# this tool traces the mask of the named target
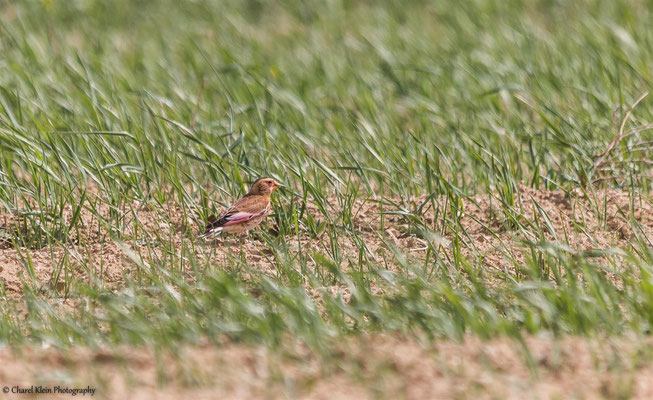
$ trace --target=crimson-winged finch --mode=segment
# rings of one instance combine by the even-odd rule
[[[270,197],[273,191],[281,186],[271,178],[260,178],[255,181],[246,195],[239,199],[230,207],[216,220],[210,222],[201,237],[205,238],[214,237],[223,232],[236,234],[247,232],[261,224],[270,210]]]

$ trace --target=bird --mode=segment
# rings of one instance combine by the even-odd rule
[[[205,229],[204,233],[199,236],[205,239],[213,238],[222,233],[236,234],[245,233],[261,224],[270,210],[270,195],[281,186],[274,179],[268,178],[258,178],[252,185],[249,191],[242,197],[235,202],[218,218],[209,219],[209,222]]]

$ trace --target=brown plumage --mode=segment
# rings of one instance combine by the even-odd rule
[[[270,196],[274,190],[280,187],[273,179],[267,178],[260,178],[254,182],[248,193],[244,196],[236,201],[231,207],[216,220],[210,222],[201,236],[205,238],[215,236],[222,232],[236,234],[246,232],[254,228],[263,222],[270,209]]]

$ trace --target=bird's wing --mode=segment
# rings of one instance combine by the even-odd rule
[[[237,212],[228,216],[224,217],[225,221],[222,226],[228,226],[238,224],[246,221],[258,216],[265,214],[266,210],[263,210],[256,213],[244,212]]]
[[[253,218],[266,214],[268,210],[269,200],[269,196],[248,196],[242,198],[237,201],[218,219],[207,226],[206,231],[211,231],[221,227],[243,223]]]

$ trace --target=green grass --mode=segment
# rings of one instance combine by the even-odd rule
[[[307,1],[66,1],[0,1],[0,198],[5,214],[14,214],[18,225],[0,231],[25,264],[24,295],[3,298],[0,343],[47,343],[62,347],[82,345],[146,345],[162,348],[224,339],[275,346],[292,336],[318,349],[344,336],[370,332],[398,332],[430,339],[553,332],[557,335],[649,334],[653,320],[653,257],[651,238],[639,233],[629,248],[579,252],[565,248],[564,232],[555,232],[544,209],[527,216],[518,201],[519,183],[541,190],[581,190],[591,198],[598,217],[606,219],[605,204],[596,193],[605,186],[630,193],[632,209],[623,211],[634,232],[640,232],[630,213],[651,197],[651,98],[638,99],[653,88],[653,16],[645,2],[469,1],[407,2]],[[257,176],[273,176],[288,187],[274,199],[276,235],[262,235],[275,274],[264,274],[249,265],[236,246],[228,259],[198,257],[197,233],[210,214],[217,213]],[[463,257],[463,249],[475,249],[462,223],[462,198],[483,193],[496,194],[502,229],[529,233],[526,261],[514,261],[514,270],[488,279],[478,257]],[[116,289],[101,282],[102,268],[87,255],[91,244],[80,239],[81,213],[90,213],[97,222],[96,240],[119,243],[133,267]],[[391,272],[374,259],[356,223],[356,199],[379,203],[382,211],[377,237],[387,243],[388,259],[400,272]],[[428,258],[419,264],[392,245],[385,235],[386,219],[399,216],[428,244]],[[52,278],[63,290],[36,284],[31,252],[58,247],[66,248]],[[196,225],[184,226],[182,244],[175,242],[167,211],[175,207]],[[137,206],[158,214],[160,229],[148,229],[138,220]],[[321,249],[292,249],[300,238],[318,238]],[[350,289],[351,302],[332,295],[325,289],[336,284]],[[439,255],[442,235],[452,239],[450,255]],[[353,242],[358,252],[353,258],[341,246],[342,239]],[[431,224],[421,217],[430,205],[436,214]],[[619,134],[624,136],[602,160],[600,156]],[[410,198],[431,195],[423,204],[411,205]],[[76,304],[72,309],[60,305],[65,297]],[[320,305],[306,287],[321,295]],[[588,228],[583,221],[577,221],[578,232]],[[309,203],[319,211],[309,215]],[[556,234],[556,244],[544,239]]]

